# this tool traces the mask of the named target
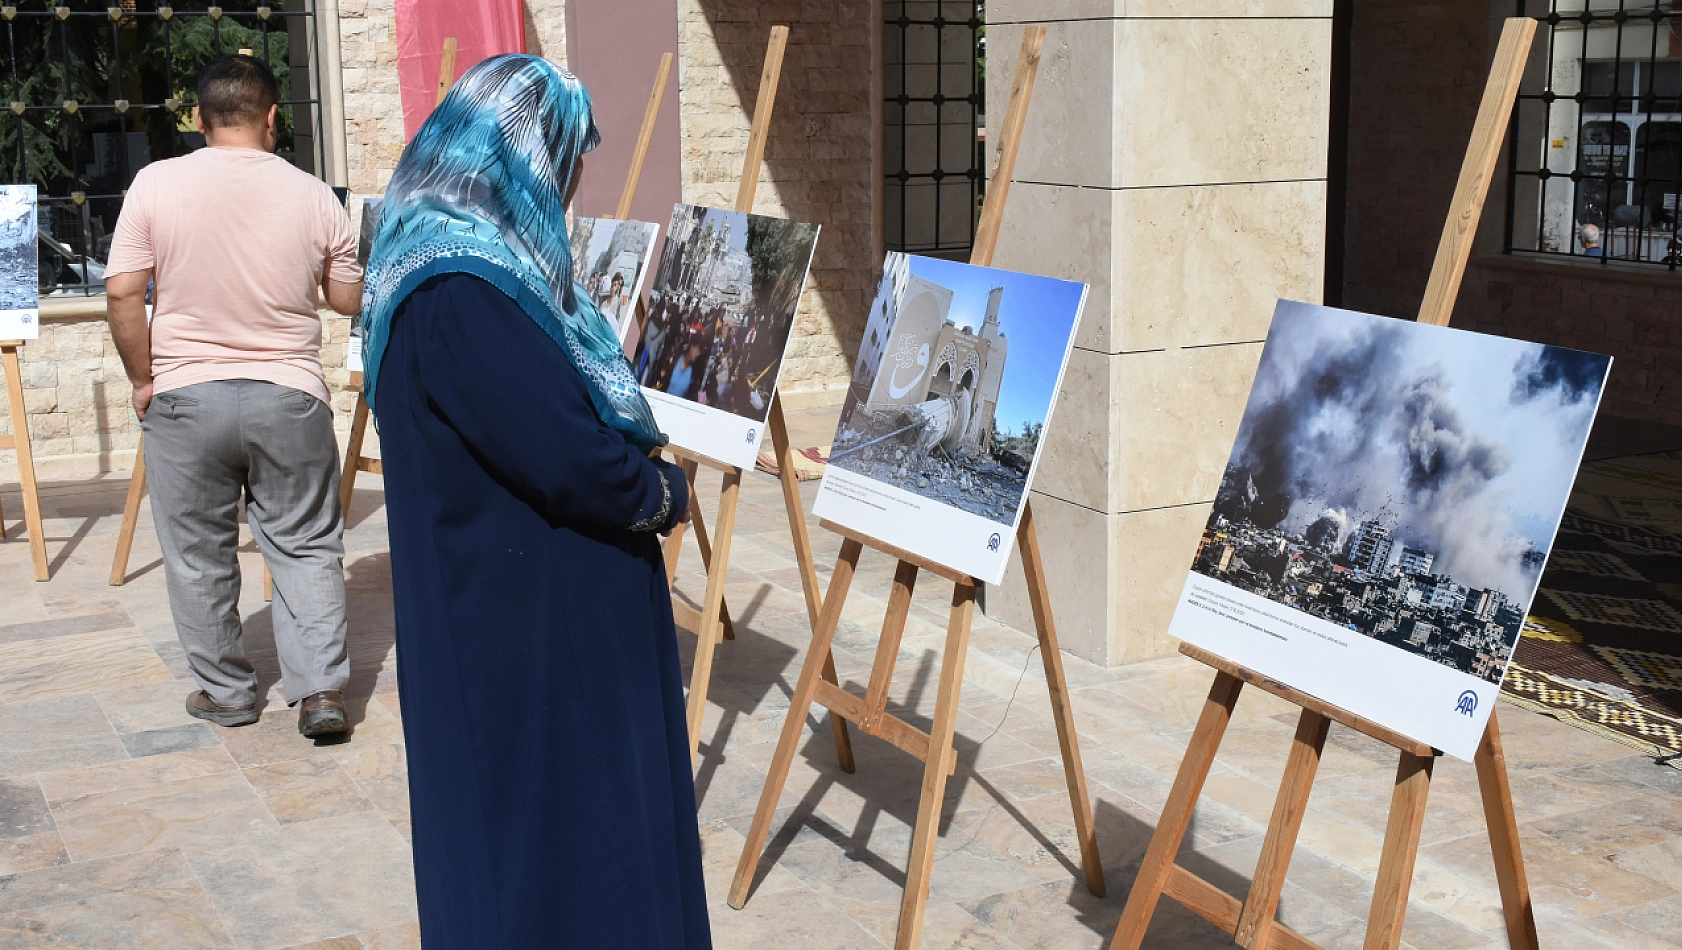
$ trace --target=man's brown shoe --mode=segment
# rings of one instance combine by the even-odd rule
[[[306,737],[315,737],[346,732],[349,727],[342,695],[338,690],[327,690],[312,695],[299,702],[299,732]]]
[[[186,699],[185,708],[188,715],[226,727],[234,727],[252,724],[258,721],[259,717],[255,702],[243,706],[233,707],[225,707],[215,704],[204,690],[199,690],[190,694]]]

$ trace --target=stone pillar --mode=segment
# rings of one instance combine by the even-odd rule
[[[1041,22],[1049,32],[995,264],[1000,267],[1087,282],[1091,288],[1032,493],[1063,648],[1097,663],[1117,664],[1169,653],[1176,645],[1165,633],[1232,444],[1277,297],[1319,302],[1323,281],[1332,0],[995,0],[988,4],[988,116],[994,126],[1003,118],[1024,24]],[[989,591],[988,610],[1016,626],[1032,629],[1018,559],[1001,590]]]

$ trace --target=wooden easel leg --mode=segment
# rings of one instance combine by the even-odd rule
[[[16,453],[24,511],[36,581],[49,580],[48,558],[22,384],[18,345],[0,347],[0,359],[3,359],[13,432],[12,443]]]
[[[678,562],[681,554],[682,541],[688,525],[680,523],[669,533],[664,546],[664,553],[669,587],[675,582]],[[680,470],[684,473],[688,486],[691,514],[700,507],[696,503],[696,478],[699,466],[692,460],[684,459],[679,462]]]
[[[911,848],[895,946],[897,950],[915,950],[920,940],[943,807],[948,768],[956,754],[953,744],[967,650],[973,619],[976,590],[973,585],[960,583],[955,586],[946,642],[942,659],[936,706],[924,768],[919,808]]]
[[[718,529],[718,545],[714,550],[713,570],[709,571],[701,621],[691,674],[688,704],[688,718],[692,763],[698,760],[698,749],[705,710],[714,653],[719,638],[716,632],[720,626],[729,551],[739,497],[740,469],[724,474]]]
[[[779,469],[778,477],[780,482],[810,622],[815,629],[822,606],[822,586],[816,568],[789,437],[780,397],[778,393],[773,396],[767,420]],[[855,763],[847,722],[843,717],[831,714],[830,721],[840,765],[845,773],[855,772]],[[826,653],[824,679],[838,686],[838,677],[832,655]]]
[[[1509,943],[1513,950],[1539,950],[1539,941],[1526,874],[1496,711],[1492,712],[1482,741],[1474,757],[1503,905]]]
[[[359,391],[353,415],[339,488],[341,507],[345,524],[348,528],[350,514],[350,505],[353,493],[370,413],[369,405]]]
[[[1434,757],[1417,755],[1404,751],[1400,757],[1391,808],[1363,950],[1395,950],[1400,944],[1434,761]]]
[[[710,576],[714,563],[709,535],[707,531],[702,506],[693,506],[691,510],[693,527],[698,548],[700,552],[703,564]],[[726,602],[721,607],[721,618],[724,639],[735,640],[735,633]]]
[[[274,591],[272,575],[265,560],[263,567],[263,600],[267,603],[272,603]]]
[[[792,698],[749,834],[745,842],[728,898],[729,905],[738,910],[745,906],[769,832],[817,687],[854,574],[863,544],[848,538],[843,543],[803,667]]]
[[[1304,816],[1331,720],[1320,713],[1305,709],[1301,714],[1256,871],[1238,923],[1235,939],[1239,946],[1267,950],[1288,868]]]
[[[1024,567],[1024,575],[1041,652],[1081,853],[1083,869],[1089,891],[1096,896],[1105,896],[1106,887],[1082,758],[1053,618],[1043,562],[1031,504],[1026,504],[1018,532],[1019,545]]]
[[[1217,674],[1134,884],[1109,950],[1138,950],[1155,909],[1174,869],[1174,860],[1191,821],[1195,806],[1243,686],[1238,677],[1222,672]]]
[[[110,586],[121,586],[126,583],[126,576],[138,522],[140,506],[145,494],[147,477],[144,459],[144,436],[136,444],[130,484],[127,492],[121,525],[119,531],[109,582]]]

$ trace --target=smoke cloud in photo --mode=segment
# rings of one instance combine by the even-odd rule
[[[1399,543],[1435,554],[1434,569],[1470,586],[1500,590],[1515,600],[1529,600],[1569,492],[1610,362],[1603,356],[1282,301],[1273,325],[1216,507],[1217,513],[1302,537],[1311,546],[1335,551],[1363,521],[1377,519],[1392,528]]]

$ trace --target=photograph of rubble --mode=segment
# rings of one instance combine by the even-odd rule
[[[1086,293],[1083,284],[891,252],[868,322],[842,411],[818,505],[818,513],[962,570],[978,555],[989,568],[983,577],[1002,571],[1029,486]],[[907,515],[908,504],[922,517],[878,517],[885,510]],[[866,496],[885,492],[898,503],[886,506]]]
[[[36,189],[34,185],[0,185],[0,339],[36,339],[39,333],[38,314],[41,273],[37,252]]]
[[[1611,360],[1594,354],[1305,305],[1282,304],[1270,333],[1237,438],[1193,567],[1197,573],[1490,683],[1500,683],[1544,567],[1590,428]]]

